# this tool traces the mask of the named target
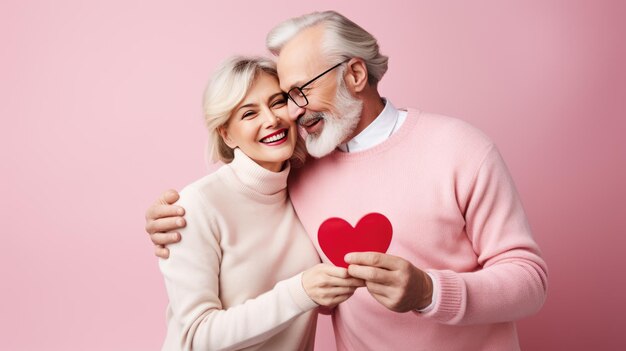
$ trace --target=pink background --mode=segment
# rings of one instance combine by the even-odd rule
[[[519,188],[536,237],[543,250],[550,269],[549,297],[541,313],[518,322],[521,344],[526,350],[614,350],[626,348],[625,249],[626,148],[622,136],[626,130],[625,1],[418,1],[382,1],[366,4],[362,1],[274,1],[215,3],[207,1],[170,2],[140,1],[3,1],[0,5],[0,126],[2,246],[0,257],[0,349],[9,350],[158,350],[165,332],[164,311],[167,300],[157,262],[143,228],[145,208],[168,187],[179,188],[206,173],[203,151],[205,135],[200,113],[201,93],[214,64],[233,53],[264,53],[264,35],[278,21],[317,9],[335,8],[378,36],[383,52],[391,57],[390,68],[379,89],[398,106],[410,106],[463,118],[487,132],[499,145]],[[330,350],[333,344],[327,318],[321,321],[317,349]]]

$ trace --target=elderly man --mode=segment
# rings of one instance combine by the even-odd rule
[[[378,94],[377,85],[387,69],[387,58],[380,53],[375,37],[335,11],[310,14],[284,22],[269,32],[267,46],[276,55],[281,88],[289,95],[289,113],[306,131],[307,150],[314,158],[290,179],[289,189],[294,208],[324,261],[328,262],[317,241],[318,228],[329,217],[340,217],[353,224],[368,213],[377,212],[386,216],[393,225],[393,238],[387,253],[361,252],[346,255],[350,275],[366,280],[366,289],[359,289],[350,299],[335,308],[333,318],[338,350],[519,350],[515,321],[538,311],[545,300],[547,284],[546,265],[534,240],[513,182],[494,144],[479,131],[459,120],[411,109],[399,110]],[[181,227],[180,208],[171,205],[178,196],[170,191],[147,211],[147,229],[160,257],[168,257],[166,245],[180,240],[178,233],[164,233]]]

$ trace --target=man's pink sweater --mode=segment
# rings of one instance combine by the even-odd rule
[[[300,171],[292,173],[289,187],[291,199],[299,217],[323,259],[329,262],[318,245],[317,232],[320,225],[328,217],[341,217],[354,225],[364,215],[371,212],[380,212],[390,219],[394,232],[388,253],[405,259],[434,276],[437,286],[436,306],[429,312],[394,313],[382,306],[363,288],[358,289],[354,296],[337,307],[332,315],[339,350],[518,350],[519,345],[514,321],[537,312],[545,301],[547,284],[546,265],[533,238],[521,203],[510,175],[494,144],[478,130],[456,119],[408,110],[408,116],[401,128],[383,143],[362,152],[346,153],[337,151],[326,157],[312,161]]]

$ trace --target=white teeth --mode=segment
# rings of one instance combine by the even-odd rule
[[[262,142],[267,143],[269,143],[277,141],[283,139],[286,135],[285,131],[280,133],[275,135],[268,138],[264,138],[262,141]]]

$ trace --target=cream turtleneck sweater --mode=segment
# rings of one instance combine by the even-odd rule
[[[313,350],[317,314],[316,303],[309,298],[301,285],[301,272],[319,262],[319,258],[295,213],[289,200],[286,187],[289,166],[277,173],[264,169],[236,148],[234,161],[184,188],[177,204],[186,209],[187,226],[181,230],[182,241],[169,246],[170,259],[159,261],[169,298],[167,313],[168,328],[163,350]]]

